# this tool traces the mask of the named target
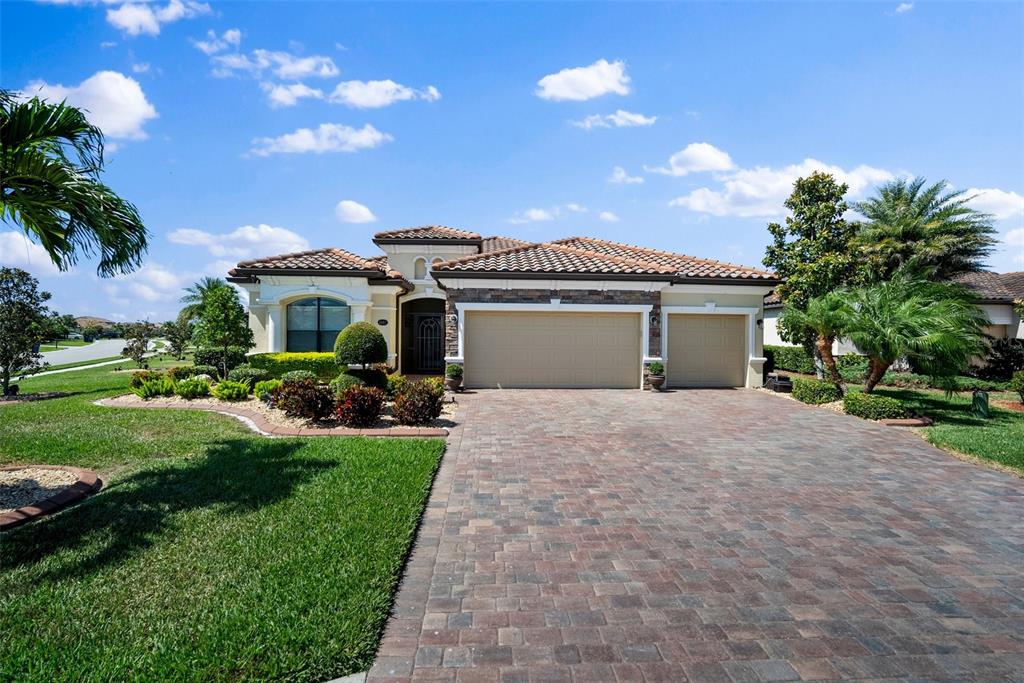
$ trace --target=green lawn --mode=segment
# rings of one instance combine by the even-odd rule
[[[122,356],[112,356],[102,358],[84,361],[80,361],[71,363],[57,364],[50,364],[42,371],[48,371],[52,370],[65,369],[87,366],[114,360],[122,359]],[[125,361],[130,364],[132,361]]]
[[[923,430],[925,437],[935,445],[1009,466],[1024,474],[1024,413],[992,407],[990,419],[986,420],[973,417],[970,411],[971,393],[961,393],[947,399],[942,392],[888,388],[878,388],[875,393],[901,399],[917,411],[934,419],[936,424]],[[1018,395],[1008,393],[991,395],[1006,400],[1019,400]]]
[[[24,380],[22,391],[74,391],[66,398],[0,407],[0,463],[55,463],[88,466],[104,474],[106,488],[77,507],[0,535],[0,680],[37,681],[132,680],[275,680],[320,681],[369,667],[398,577],[443,448],[442,440],[316,438],[268,439],[253,434],[233,418],[195,411],[164,411],[100,408],[90,401],[126,391],[128,376],[105,367]]]
[[[66,339],[68,340],[63,340],[47,342],[40,347],[40,351],[51,351],[63,348],[86,346],[93,342],[79,339]]]

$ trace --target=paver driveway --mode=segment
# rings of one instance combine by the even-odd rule
[[[660,395],[633,391],[493,391],[464,396],[455,429],[370,680],[511,681],[762,681],[846,678],[916,678],[922,680],[1024,680],[1024,480],[953,459],[910,434],[755,391],[687,391]]]

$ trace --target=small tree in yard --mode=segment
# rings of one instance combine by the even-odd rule
[[[354,364],[361,365],[364,370],[371,364],[387,362],[387,342],[379,330],[369,322],[358,322],[348,325],[338,336],[335,343],[335,357],[338,364],[344,368]]]
[[[222,376],[226,377],[229,370],[229,346],[241,346],[248,349],[255,346],[253,333],[249,327],[246,313],[239,300],[236,290],[232,287],[218,287],[207,293],[203,300],[202,308],[194,333],[194,338],[201,344],[222,350],[221,365]]]
[[[829,173],[815,172],[796,181],[792,193],[784,204],[793,214],[785,219],[785,225],[770,223],[768,227],[774,242],[767,248],[763,263],[774,271],[784,282],[776,287],[776,292],[788,310],[806,312],[809,300],[854,283],[857,261],[853,242],[857,228],[842,218],[848,207],[844,199],[848,186],[837,182]],[[826,346],[830,349],[836,337],[807,327],[794,315],[780,320],[780,334],[788,341],[813,347],[819,376],[823,375],[820,349]]]
[[[38,281],[28,273],[20,269],[3,267],[0,271],[0,380],[4,396],[10,395],[11,379],[16,374],[29,374],[37,372],[46,365],[41,362],[41,356],[36,350],[44,330],[49,312],[44,303],[50,299],[50,293],[38,291]]]
[[[840,294],[846,298],[843,327],[844,333],[869,360],[868,372],[864,386],[864,393],[871,393],[893,363],[906,357],[914,366],[951,392],[954,388],[953,377],[967,366],[971,357],[979,355],[985,350],[983,327],[988,322],[982,310],[973,303],[974,295],[964,287],[930,281],[931,272],[916,274],[910,270],[897,271],[890,281],[862,287]]]
[[[152,323],[146,322],[141,322],[128,325],[125,333],[126,345],[120,355],[131,359],[140,367],[145,367],[145,355],[148,350],[151,341],[155,335],[156,327]]]
[[[168,351],[174,358],[181,359],[184,357],[186,348],[191,340],[193,332],[193,326],[189,319],[180,314],[176,320],[166,322],[162,327],[163,334],[168,343]]]
[[[781,320],[788,329],[805,329],[811,331],[815,337],[814,344],[817,355],[823,363],[827,377],[845,394],[846,388],[832,352],[832,344],[837,337],[843,335],[848,316],[846,309],[845,293],[841,290],[810,299],[804,311],[790,304],[785,306]]]

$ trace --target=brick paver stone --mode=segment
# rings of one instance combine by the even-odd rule
[[[842,678],[969,681],[1023,681],[1024,664],[1024,479],[957,460],[906,432],[754,391],[541,391],[507,390],[461,395],[457,421],[369,681],[750,681],[829,680]]]

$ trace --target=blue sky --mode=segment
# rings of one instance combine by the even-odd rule
[[[308,247],[338,246],[366,255],[377,253],[369,238],[378,230],[432,223],[535,240],[585,234],[751,265],[759,264],[767,238],[766,223],[783,217],[782,203],[795,177],[824,165],[851,185],[851,199],[863,197],[885,178],[908,174],[947,180],[957,188],[982,190],[977,206],[996,215],[1002,243],[989,265],[999,271],[1024,270],[1024,5],[1019,3],[681,4],[376,4],[164,1],[136,4],[64,0],[60,2],[4,2],[0,7],[0,85],[86,106],[111,143],[106,181],[138,207],[153,236],[145,267],[131,276],[101,281],[88,261],[60,275],[10,226],[0,227],[0,263],[23,266],[41,278],[60,311],[119,319],[167,319],[176,313],[182,288],[204,274],[219,275],[240,259]]]

